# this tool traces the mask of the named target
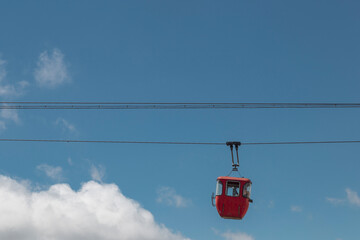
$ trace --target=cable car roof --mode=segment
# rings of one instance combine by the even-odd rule
[[[235,177],[225,176],[221,176],[216,179],[221,180],[233,180],[242,181],[246,181],[251,182],[251,180],[247,178]]]

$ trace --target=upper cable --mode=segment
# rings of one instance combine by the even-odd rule
[[[27,109],[31,110],[40,109],[87,109],[91,110],[112,109],[118,109],[122,110],[131,109],[199,109],[234,109],[247,108],[252,109],[261,108],[265,109],[278,108],[300,108],[304,109],[311,108],[331,109],[338,108],[360,108],[360,103],[236,103],[232,102],[224,103],[180,103],[182,102],[174,103],[151,103],[143,102],[145,103],[137,102],[36,102],[32,101],[24,102],[4,102],[0,102],[0,109]]]

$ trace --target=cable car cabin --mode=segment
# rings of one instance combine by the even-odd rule
[[[251,183],[250,179],[245,178],[233,177],[228,177],[222,176],[217,178],[216,194],[215,199],[215,203],[217,210],[219,214],[222,218],[233,219],[242,219],[245,215],[247,211],[249,206],[249,202],[253,202],[250,198],[251,190]]]

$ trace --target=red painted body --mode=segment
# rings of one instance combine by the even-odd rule
[[[216,206],[217,210],[220,216],[224,218],[237,219],[242,219],[245,215],[247,211],[249,206],[249,202],[253,202],[250,198],[250,191],[249,184],[251,188],[251,183],[250,179],[245,178],[231,177],[226,177],[222,176],[217,178],[218,183],[216,197],[215,196]],[[245,191],[243,190],[245,186]]]

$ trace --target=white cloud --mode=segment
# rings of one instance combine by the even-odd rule
[[[56,125],[61,127],[64,132],[68,132],[70,133],[77,134],[78,132],[75,126],[63,118],[58,118],[55,122]]]
[[[70,186],[66,184],[57,184],[52,186],[47,190],[36,192],[32,191],[27,185],[5,176],[0,175],[0,239],[4,239],[29,240],[33,239],[42,240],[118,240],[185,240],[186,238],[180,235],[172,232],[161,224],[156,223],[152,214],[148,211],[144,209],[135,201],[124,196],[115,184],[102,184],[92,181],[83,184],[80,190],[76,191],[72,190]]]
[[[334,205],[337,205],[342,204],[346,202],[346,199],[342,199],[332,198],[327,197],[326,200],[327,201]]]
[[[16,123],[20,123],[20,121],[17,111],[14,109],[2,109],[0,113],[1,118],[8,120],[10,120]]]
[[[302,208],[299,206],[294,205],[290,207],[291,211],[294,212],[302,212]]]
[[[0,97],[5,98],[10,98],[19,96],[23,94],[23,90],[28,86],[28,82],[24,81],[21,81],[13,85],[11,84],[5,84],[6,80],[7,73],[6,68],[6,61],[0,58]],[[7,129],[7,123],[12,122],[18,123],[19,125],[20,121],[17,111],[14,109],[1,109],[0,112],[0,131],[3,130]]]
[[[24,90],[29,84],[27,81],[21,81],[15,84],[16,85],[8,84],[4,84],[4,83],[6,80],[7,73],[5,65],[6,65],[6,61],[0,58],[0,97],[6,97],[6,98],[19,96],[22,95]]]
[[[162,203],[164,203],[170,206],[181,207],[187,207],[191,202],[190,200],[186,199],[178,194],[176,192],[174,188],[164,186],[159,188],[158,187],[157,194],[158,194],[157,198],[157,202]]]
[[[70,166],[74,165],[73,164],[72,158],[70,157],[68,157],[67,161]]]
[[[17,83],[20,88],[23,89],[31,84],[28,83],[30,82],[25,81],[21,81]]]
[[[0,82],[2,82],[5,78],[7,73],[6,70],[5,66],[6,62],[6,61],[0,58]]]
[[[347,195],[345,199],[337,198],[333,198],[327,197],[326,200],[327,201],[334,205],[338,205],[346,203],[360,207],[360,197],[359,197],[357,192],[350,189],[351,188],[347,188],[345,189],[346,195]]]
[[[102,180],[105,175],[105,167],[101,165],[95,166],[96,165],[91,165],[90,173],[93,180],[100,182],[102,182]]]
[[[0,131],[6,130],[6,125],[4,121],[0,121]]]
[[[42,52],[39,57],[37,64],[37,69],[36,67],[34,75],[37,83],[40,87],[50,88],[54,88],[62,84],[70,81],[70,77],[68,72],[67,67],[64,61],[64,56],[62,52],[58,49],[54,49],[50,54],[46,51]]]
[[[7,125],[9,122],[13,122],[17,124],[20,124],[21,122],[17,112],[17,110],[13,109],[1,109],[0,112],[0,131],[6,130],[7,129]]]
[[[6,98],[21,96],[23,93],[25,88],[29,85],[27,81],[23,81],[19,82],[15,85],[9,85],[11,84],[4,85],[0,84],[0,96],[3,97],[8,97]]]
[[[0,96],[2,97],[6,96],[10,96],[16,93],[15,88],[14,86],[10,85],[4,85],[3,83],[5,80],[7,73],[5,65],[6,65],[6,61],[5,61],[0,58]]]
[[[17,89],[16,91],[15,86],[11,85],[0,85],[0,96],[2,97],[17,96],[18,94]]]
[[[353,191],[349,188],[346,188],[345,190],[347,194],[347,198],[350,204],[357,205],[355,206],[360,206],[360,198],[357,193],[358,192]]]
[[[42,164],[37,166],[37,169],[44,172],[47,176],[55,180],[62,180],[62,168],[58,166],[56,167],[51,166],[46,164]]]
[[[254,240],[254,236],[253,238],[252,236],[245,233],[239,232],[233,232],[227,231],[229,232],[222,233],[221,236],[223,236],[225,240]]]

